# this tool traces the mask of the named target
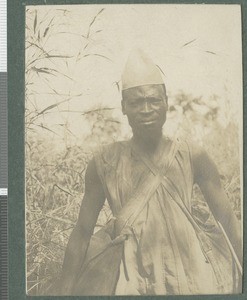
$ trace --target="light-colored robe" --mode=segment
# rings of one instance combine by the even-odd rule
[[[125,242],[124,251],[124,257],[120,267],[120,274],[116,289],[115,295],[175,295],[198,294],[223,294],[240,292],[237,283],[239,278],[234,261],[225,240],[216,223],[207,227],[207,224],[203,224],[207,247],[209,248],[209,257],[205,251],[205,241],[200,241],[197,233],[188,218],[161,183],[135,221],[132,227],[132,233]],[[145,178],[146,174],[150,171],[140,158],[134,154],[131,146],[132,141],[115,143],[104,147],[95,157],[97,171],[102,182],[109,204],[114,216],[118,213]],[[169,153],[165,153],[163,149],[166,141],[164,137],[154,160],[154,164],[165,172],[165,176],[169,178],[176,187],[176,191],[182,200],[184,206],[191,214],[191,199],[194,181],[190,150],[186,142],[173,141]]]

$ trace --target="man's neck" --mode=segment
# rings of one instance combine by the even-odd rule
[[[147,153],[149,153],[151,154],[155,152],[160,144],[160,143],[162,139],[162,129],[161,131],[149,133],[146,133],[142,134],[133,132],[133,137],[132,139],[134,143],[138,148]]]

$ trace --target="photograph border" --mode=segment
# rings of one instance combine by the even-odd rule
[[[247,264],[247,206],[244,201],[247,201],[245,193],[246,189],[246,151],[245,147],[246,131],[247,101],[247,85],[246,80],[247,72],[246,68],[247,46],[247,0],[235,1],[230,0],[222,1],[214,1],[210,0],[198,1],[189,1],[185,0],[181,1],[126,1],[122,0],[114,1],[95,1],[47,0],[39,1],[31,0],[27,1],[15,0],[9,0],[7,3],[7,21],[8,57],[7,65],[8,83],[8,158],[9,165],[8,172],[8,253],[9,276],[8,280],[9,298],[11,300],[17,299],[21,300],[33,298],[37,299],[60,299],[62,296],[26,296],[26,289],[25,258],[25,171],[24,132],[25,94],[25,9],[27,5],[60,5],[83,4],[192,4],[241,4],[242,20],[243,78],[243,204],[244,254],[243,267],[244,265],[243,286],[243,293],[230,295],[215,295],[165,296],[166,300],[173,299],[247,299]],[[88,297],[70,296],[64,296],[63,299],[79,299]],[[104,300],[109,298],[109,296],[90,297],[91,298],[100,298]],[[145,296],[145,299],[153,299],[161,296]],[[136,296],[126,296],[131,299]],[[123,296],[116,296],[120,298]]]

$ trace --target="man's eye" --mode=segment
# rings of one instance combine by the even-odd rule
[[[150,98],[150,103],[157,104],[162,102],[162,100],[157,98],[152,98],[151,100]]]
[[[135,107],[140,106],[141,102],[142,101],[132,101],[134,102],[130,102],[129,104],[131,107]]]

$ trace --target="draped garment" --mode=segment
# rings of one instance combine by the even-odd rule
[[[216,222],[206,226],[207,220],[203,223],[202,233],[205,238],[201,240],[199,234],[184,212],[185,208],[192,216],[192,207],[191,200],[194,181],[191,154],[187,141],[172,141],[169,152],[163,151],[167,141],[164,137],[153,162],[158,169],[162,171],[169,180],[173,183],[175,196],[170,194],[164,186],[160,184],[136,219],[131,228],[132,233],[125,242],[123,260],[121,264],[119,278],[116,288],[116,295],[169,295],[204,294],[224,294],[240,292],[237,284],[239,277],[229,248]],[[117,215],[121,209],[143,181],[150,171],[139,156],[134,153],[131,141],[113,143],[104,147],[95,155],[96,167],[113,215]],[[177,204],[176,197],[182,200],[183,209]]]

